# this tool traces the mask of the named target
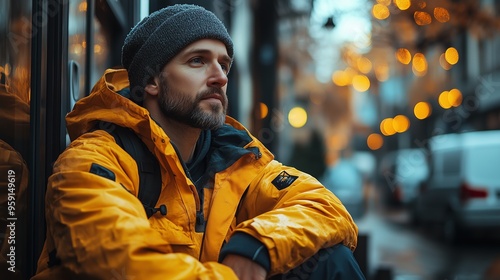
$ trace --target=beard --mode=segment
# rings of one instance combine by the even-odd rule
[[[177,92],[170,90],[165,79],[160,77],[160,82],[159,105],[161,110],[165,117],[170,118],[193,127],[205,130],[212,130],[220,127],[224,124],[227,108],[228,99],[221,88],[213,88],[197,93],[193,101],[191,94],[183,92]],[[203,109],[200,105],[200,103],[203,99],[212,94],[218,94],[223,98],[222,105],[218,103],[209,103],[209,110]]]

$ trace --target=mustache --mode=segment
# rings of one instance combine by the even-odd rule
[[[220,95],[223,99],[225,94],[224,91],[220,88],[214,87],[201,92],[198,96],[198,99],[202,99],[214,94],[217,94]]]
[[[215,88],[210,88],[199,93],[197,97],[196,98],[196,103],[198,103],[205,99],[209,98],[213,98],[214,96],[221,101],[223,107],[227,107],[228,100],[226,95],[224,91],[220,88],[214,87]]]

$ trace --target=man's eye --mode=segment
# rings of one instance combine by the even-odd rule
[[[226,74],[228,73],[230,69],[229,65],[228,65],[224,63],[223,64],[222,62],[221,67]]]
[[[195,57],[191,59],[190,62],[191,63],[199,64],[204,62],[203,61],[201,57]]]

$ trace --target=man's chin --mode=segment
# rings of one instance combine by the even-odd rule
[[[221,120],[215,121],[210,125],[209,124],[210,128],[206,128],[212,130],[218,129],[224,125],[225,121],[225,116],[224,114],[224,118],[219,119]]]
[[[205,130],[212,130],[217,129],[224,125],[225,121],[225,117],[226,115],[222,113],[213,113],[210,115],[204,115],[206,116],[200,118],[196,118],[190,121],[191,126]]]

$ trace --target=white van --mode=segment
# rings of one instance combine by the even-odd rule
[[[432,223],[439,226],[440,232],[446,241],[455,242],[460,234],[468,230],[486,229],[500,230],[500,131],[477,131],[471,132],[434,136],[430,140],[429,167],[430,171],[429,178],[420,186],[420,192],[415,201],[412,213],[415,222]]]

